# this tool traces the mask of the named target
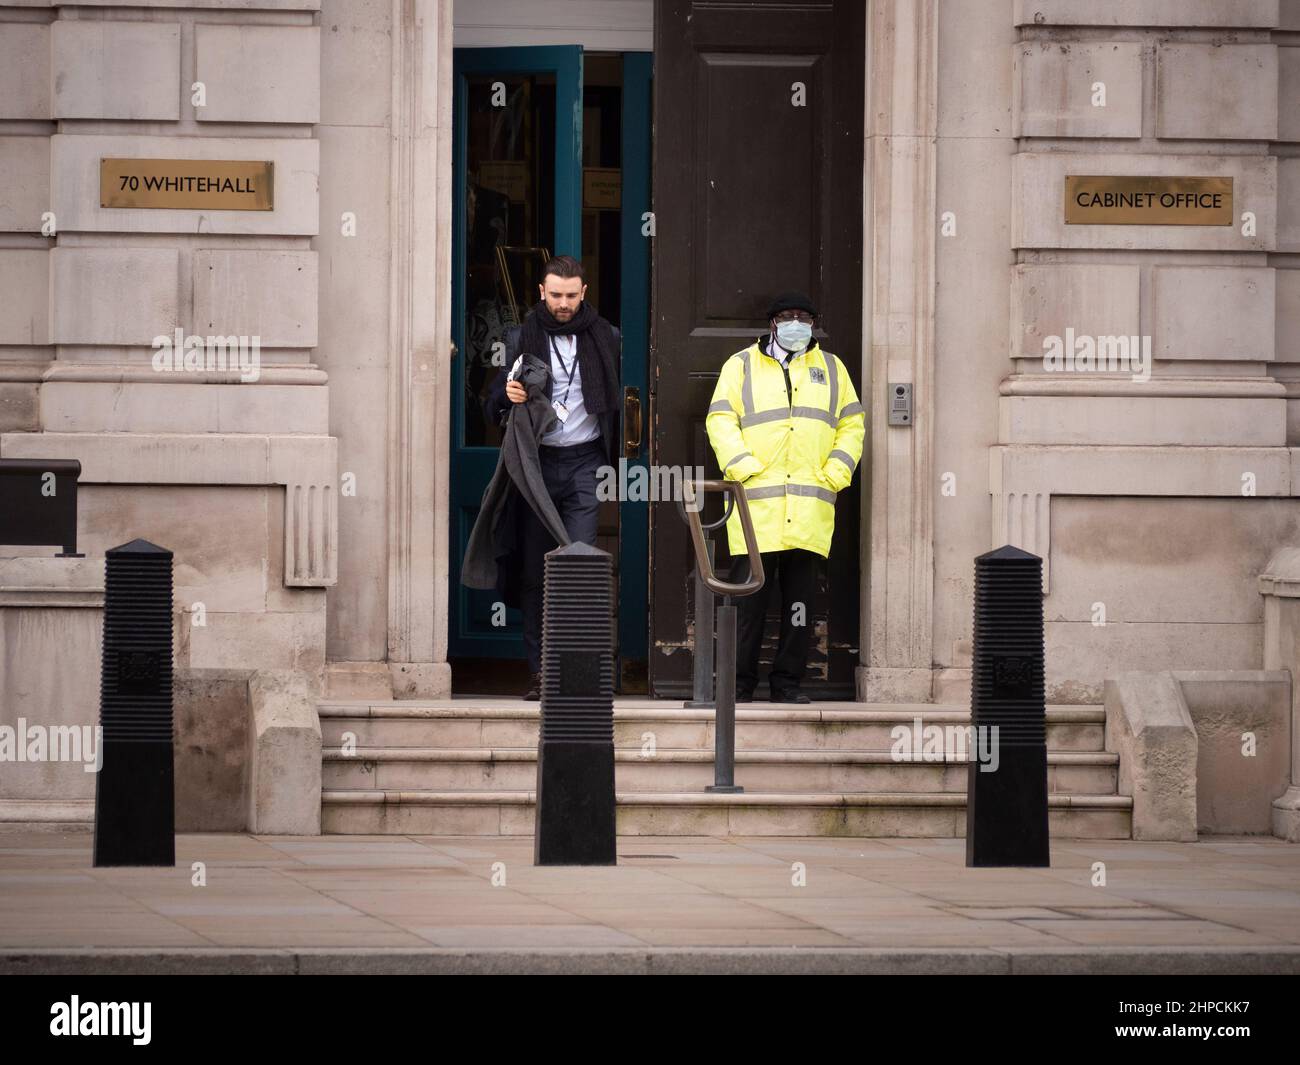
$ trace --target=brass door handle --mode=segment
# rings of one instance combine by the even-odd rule
[[[639,457],[642,432],[642,414],[639,387],[624,387],[624,456],[631,459]]]

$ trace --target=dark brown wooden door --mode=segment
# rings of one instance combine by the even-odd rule
[[[651,462],[662,465],[704,466],[707,477],[720,477],[703,423],[719,369],[726,358],[766,332],[765,306],[779,291],[800,290],[811,296],[821,315],[820,344],[843,359],[861,396],[865,6],[862,0],[753,0],[745,5],[686,0],[658,0],[655,7],[653,179],[654,222],[651,363]],[[853,698],[859,635],[859,528],[860,468],[851,487],[839,494],[832,549],[813,609],[814,636],[805,690],[815,698]],[[690,692],[693,585],[689,536],[672,502],[652,505],[650,676],[654,695],[683,698]],[[772,596],[760,676],[762,694],[779,620],[776,596]],[[718,557],[728,560],[724,536]]]

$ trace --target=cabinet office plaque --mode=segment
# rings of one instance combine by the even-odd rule
[[[1065,176],[1064,219],[1067,224],[1152,225],[1231,225],[1233,221],[1233,177],[1190,177],[1080,176]]]

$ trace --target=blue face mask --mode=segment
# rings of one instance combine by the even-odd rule
[[[805,322],[793,320],[791,321],[778,321],[776,332],[777,339],[781,346],[787,350],[796,353],[802,352],[809,344],[812,332],[812,324]]]

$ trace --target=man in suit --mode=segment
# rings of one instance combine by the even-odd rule
[[[539,289],[540,299],[520,325],[506,332],[506,367],[511,370],[523,352],[550,362],[549,398],[558,420],[540,442],[539,452],[545,486],[571,540],[595,545],[597,530],[597,478],[599,467],[616,464],[619,381],[619,331],[585,302],[586,283],[582,263],[569,256],[556,256],[545,265]],[[540,699],[544,555],[558,545],[529,506],[518,507],[522,560],[520,603],[524,617],[524,641],[531,681],[525,699]],[[513,406],[526,401],[525,387],[505,372],[496,377],[484,405],[488,421],[501,424]]]

